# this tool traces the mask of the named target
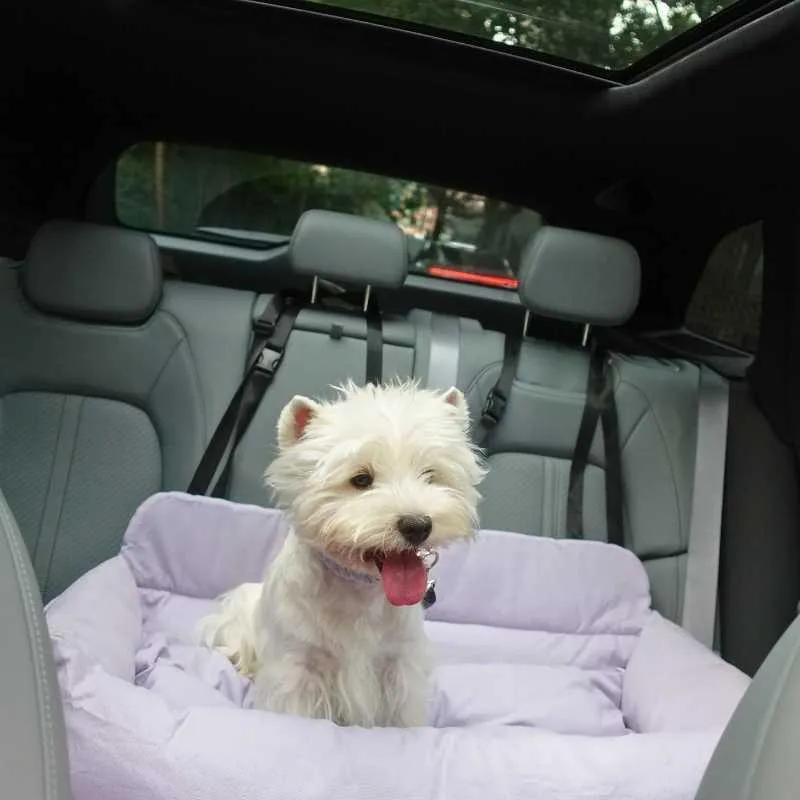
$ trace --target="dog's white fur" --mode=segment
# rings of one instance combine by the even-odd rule
[[[411,547],[396,529],[400,515],[429,515],[433,528],[424,546],[435,550],[471,536],[476,526],[477,487],[485,473],[476,450],[470,443],[468,410],[462,393],[456,387],[444,392],[422,390],[413,383],[358,387],[349,382],[333,402],[316,402],[297,395],[282,411],[278,424],[279,453],[265,474],[280,506],[288,511],[293,526],[262,584],[244,584],[223,597],[219,612],[201,620],[200,640],[224,653],[243,674],[254,677],[255,706],[263,710],[331,720],[342,725],[410,727],[425,723],[430,665],[421,605],[393,606],[387,601],[374,563],[363,556],[371,550],[390,552]],[[323,563],[321,552],[338,565],[373,581],[358,582]],[[373,485],[359,490],[350,479],[364,471],[372,475]]]

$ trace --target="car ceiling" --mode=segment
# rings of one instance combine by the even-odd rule
[[[536,208],[552,223],[621,234],[638,246],[646,266],[643,309],[679,312],[711,245],[722,233],[789,203],[796,193],[800,140],[793,122],[793,98],[800,95],[800,2],[788,3],[625,86],[514,55],[389,27],[340,19],[303,8],[230,0],[88,0],[80,4],[45,1],[4,9],[0,30],[0,104],[6,119],[0,130],[0,239],[10,251],[22,249],[34,227],[49,216],[82,216],[91,184],[122,148],[138,140],[162,139],[245,147],[479,192]]]

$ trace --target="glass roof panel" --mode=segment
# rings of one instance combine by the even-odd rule
[[[409,23],[429,26],[448,32],[476,36],[501,45],[507,45],[609,71],[623,70],[736,2],[738,0],[326,0],[326,5]]]

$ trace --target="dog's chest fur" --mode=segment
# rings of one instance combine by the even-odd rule
[[[325,567],[315,552],[291,533],[269,572],[261,599],[258,649],[261,668],[256,678],[256,705],[267,710],[329,718],[341,724],[372,725],[396,725],[423,724],[425,716],[428,658],[421,606],[393,607],[386,601],[380,582],[365,584],[346,579]]]

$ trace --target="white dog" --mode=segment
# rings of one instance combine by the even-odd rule
[[[269,711],[330,720],[341,725],[410,727],[425,724],[430,665],[421,604],[429,576],[423,555],[456,541],[471,538],[476,526],[477,487],[485,473],[476,450],[470,443],[468,410],[462,393],[456,387],[444,392],[422,390],[412,383],[359,387],[349,383],[335,402],[319,403],[297,395],[283,410],[278,421],[279,453],[265,475],[279,503],[291,516],[292,530],[261,584],[244,584],[223,597],[219,612],[201,621],[201,641],[224,652],[242,673],[254,677],[255,707]]]

